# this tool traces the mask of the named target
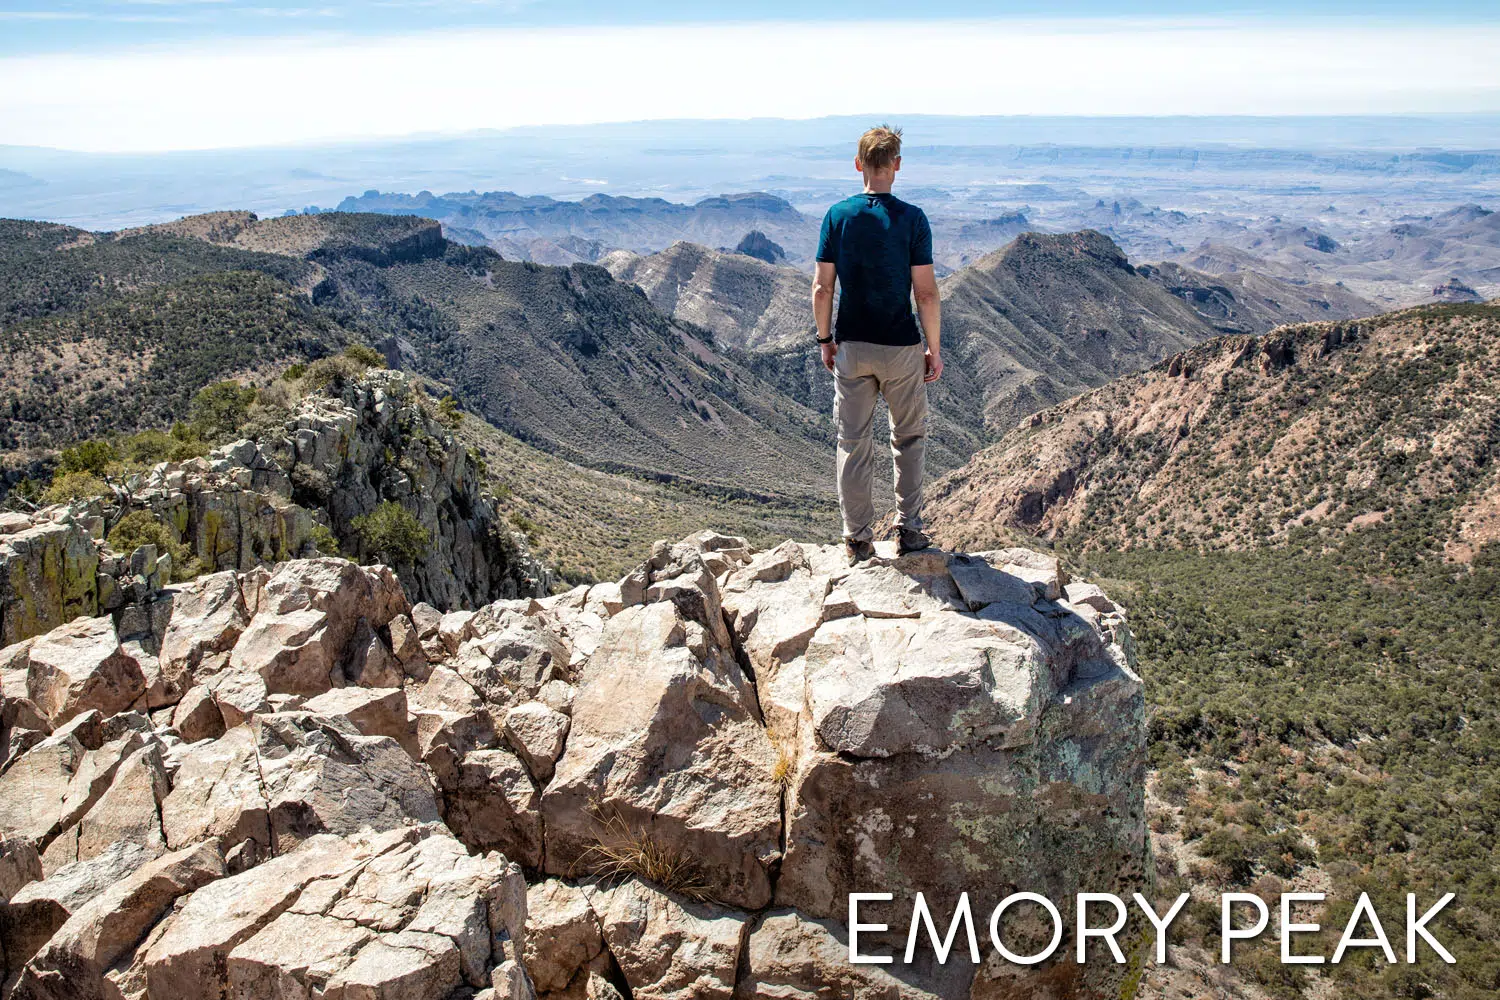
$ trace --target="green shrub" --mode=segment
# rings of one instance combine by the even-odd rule
[[[283,373],[281,377],[283,381],[295,381],[300,379],[306,374],[308,366],[305,363],[299,362],[288,367]]]
[[[191,426],[178,422],[170,433],[159,430],[147,430],[119,438],[115,444],[120,461],[128,469],[143,469],[164,461],[179,462],[206,454],[211,448],[210,443],[202,439]]]
[[[316,360],[307,367],[305,381],[309,389],[319,390],[331,385],[336,388],[357,379],[368,367],[344,355],[336,355]]]
[[[338,541],[329,528],[321,523],[314,523],[311,532],[312,541],[320,554],[330,556],[339,556],[340,552]]]
[[[202,437],[209,440],[220,440],[234,436],[247,416],[250,405],[256,397],[256,391],[253,387],[241,386],[237,381],[229,380],[216,383],[199,390],[192,400],[191,413],[195,428]]]
[[[383,355],[375,349],[365,345],[354,344],[346,347],[342,353],[343,357],[347,358],[366,368],[384,368],[388,366]]]
[[[138,510],[125,515],[108,533],[108,542],[115,551],[123,555],[128,555],[141,546],[148,544],[156,546],[159,552],[170,552],[177,543],[167,528],[148,511]]]
[[[411,513],[396,503],[384,500],[372,513],[354,518],[350,523],[366,548],[392,564],[409,565],[415,563],[430,542],[430,534]]]
[[[438,417],[441,423],[451,429],[457,429],[462,422],[463,414],[459,407],[458,400],[451,395],[445,395],[438,403]]]
[[[71,447],[63,449],[59,456],[59,470],[64,473],[89,473],[96,476],[104,475],[109,464],[117,459],[116,451],[109,442],[96,439],[83,441]]]
[[[172,556],[172,580],[177,581],[189,580],[197,576],[201,566],[186,545],[177,540],[169,528],[148,511],[138,510],[125,515],[110,531],[107,537],[108,543],[116,552],[127,556],[143,545],[154,545],[159,555],[164,553]]]
[[[111,491],[107,483],[91,473],[83,471],[59,472],[42,495],[42,500],[47,504],[65,503],[81,499],[108,495]]]

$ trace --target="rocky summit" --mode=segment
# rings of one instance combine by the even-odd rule
[[[1062,898],[1080,890],[1129,893],[1146,882],[1144,705],[1124,612],[1093,586],[1071,583],[1053,558],[1023,549],[880,556],[851,570],[838,548],[789,542],[758,552],[740,539],[707,532],[654,547],[648,560],[620,581],[445,613],[409,597],[390,569],[319,557],[214,573],[159,591],[151,630],[127,641],[109,616],[79,617],[0,650],[4,682],[0,786],[0,932],[9,998],[448,998],[1017,997],[1045,981],[1052,996],[1128,995],[1127,966],[1062,960],[1040,970],[990,962],[879,966],[848,963],[848,892],[922,893],[940,915],[968,891],[979,914],[1018,887]],[[863,935],[862,949],[896,951],[905,925],[893,912],[889,937]]]

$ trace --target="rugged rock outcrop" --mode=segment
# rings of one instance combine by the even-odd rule
[[[511,532],[493,498],[483,493],[476,462],[423,407],[417,390],[403,373],[378,370],[329,394],[307,396],[282,430],[221,447],[204,458],[158,465],[148,474],[133,477],[114,496],[47,508],[36,515],[0,514],[0,644],[17,642],[85,614],[146,622],[156,595],[174,576],[173,556],[149,545],[117,554],[104,541],[105,530],[132,511],[147,510],[184,547],[178,558],[193,559],[203,572],[242,570],[318,554],[320,538],[364,562],[392,558],[366,541],[354,522],[386,502],[399,504],[426,535],[416,558],[397,557],[396,571],[416,598],[446,609],[476,608],[498,598],[546,593],[550,574],[526,549],[524,538]],[[127,637],[150,630],[123,623]]]
[[[324,557],[213,575],[163,591],[159,656],[120,640],[109,617],[80,619],[3,650],[7,760],[0,776],[0,935],[14,998],[260,996],[338,998],[710,998],[846,996],[916,1000],[1030,996],[1041,982],[1059,998],[1128,995],[1127,967],[1057,958],[1039,971],[963,960],[881,968],[848,963],[848,892],[890,890],[899,904],[866,912],[892,929],[861,937],[864,951],[901,951],[913,894],[921,891],[943,924],[964,891],[979,918],[1017,887],[1062,899],[1079,890],[1130,893],[1146,880],[1142,698],[1123,614],[1098,588],[1069,582],[1054,559],[1024,549],[879,557],[851,570],[836,549],[788,542],[764,552],[707,531],[675,544],[661,543],[622,581],[445,613],[409,600],[392,571]]]

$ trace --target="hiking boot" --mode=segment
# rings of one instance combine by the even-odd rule
[[[873,543],[868,540],[845,540],[845,547],[848,558],[849,565],[854,566],[875,557],[876,553]]]
[[[914,529],[902,528],[899,533],[898,553],[902,555],[926,549],[931,546],[931,540],[924,532]]]

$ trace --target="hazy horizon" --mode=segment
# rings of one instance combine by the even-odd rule
[[[837,115],[1219,116],[1480,113],[1500,111],[1500,27],[1476,5],[1447,3],[1418,15],[1384,6],[1352,15],[1327,2],[1307,8],[1281,4],[1225,15],[1149,12],[1129,3],[1108,14],[1092,4],[1000,15],[972,4],[943,3],[924,18],[893,19],[889,13],[838,19],[839,6],[802,19],[776,7],[717,21],[695,8],[662,12],[654,23],[579,23],[565,15],[579,5],[519,5],[524,17],[501,23],[488,5],[437,5],[435,13],[396,32],[371,8],[322,23],[296,4],[280,5],[288,29],[270,34],[244,28],[244,5],[161,0],[150,4],[74,3],[50,12],[0,8],[8,40],[0,45],[0,143],[88,152],[153,152],[248,148],[532,126],[673,120],[809,119]],[[900,52],[889,81],[849,68],[860,52]],[[114,40],[99,36],[100,18],[117,27]],[[849,58],[829,58],[830,37]],[[181,35],[182,24],[198,24],[197,34]]]

